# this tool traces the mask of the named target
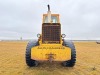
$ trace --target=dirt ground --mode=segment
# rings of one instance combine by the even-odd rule
[[[95,42],[74,42],[76,48],[77,54],[77,60],[76,64],[73,68],[65,67],[61,66],[60,62],[48,63],[50,62],[41,62],[39,66],[37,67],[33,67],[31,68],[26,65],[25,60],[25,51],[27,43],[28,42],[15,41],[17,42],[12,41],[12,42],[1,41],[0,44],[0,75],[100,75],[100,44],[96,44]]]

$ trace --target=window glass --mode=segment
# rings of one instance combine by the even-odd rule
[[[51,19],[52,23],[57,23],[57,16],[51,16]]]
[[[51,22],[53,23],[57,23],[58,21],[57,20],[57,16],[51,16]],[[46,15],[45,18],[44,23],[48,23],[48,17]]]
[[[49,17],[45,16],[45,21],[43,22],[48,23],[48,18]]]

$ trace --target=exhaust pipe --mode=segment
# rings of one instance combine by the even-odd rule
[[[48,17],[48,23],[51,23],[51,16],[50,5],[47,5],[48,9],[47,13]]]

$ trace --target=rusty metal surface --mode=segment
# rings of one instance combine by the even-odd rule
[[[42,43],[60,43],[60,40],[61,28],[59,24],[55,25],[57,24],[50,24],[52,25],[47,24],[43,24],[45,25],[42,25]]]

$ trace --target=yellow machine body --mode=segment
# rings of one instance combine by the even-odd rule
[[[59,16],[59,14],[51,14],[50,7],[47,13],[48,14],[43,14],[42,29],[42,34],[40,34],[40,36],[38,40],[39,45],[35,46],[31,48],[31,59],[35,60],[39,60],[46,61],[44,60],[59,61],[63,61],[70,60],[71,58],[71,51],[70,47],[67,47],[62,45],[63,43],[61,32],[61,26]]]
[[[42,61],[48,60],[55,61],[64,61],[72,59],[71,58],[71,51],[69,47],[62,46],[61,44],[51,44],[53,45],[49,44],[43,44],[45,45],[36,46],[31,49],[31,59]]]

